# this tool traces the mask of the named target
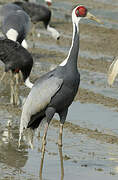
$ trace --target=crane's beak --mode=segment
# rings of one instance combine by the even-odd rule
[[[103,24],[103,22],[102,22],[92,14],[88,12],[87,13],[86,18],[89,19],[93,20],[100,24]]]

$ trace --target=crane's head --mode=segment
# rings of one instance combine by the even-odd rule
[[[101,24],[102,24],[102,22],[92,14],[88,12],[87,8],[86,7],[82,5],[79,5],[77,6],[73,9],[72,16],[73,21],[78,23],[81,18],[85,18],[93,20]]]
[[[52,0],[45,0],[46,4],[49,6],[53,5],[52,4]]]

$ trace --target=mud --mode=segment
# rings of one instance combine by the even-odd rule
[[[27,39],[29,46],[29,50],[32,54],[34,60],[34,64],[30,79],[33,82],[46,72],[48,72],[62,62],[67,56],[71,43],[72,34],[71,11],[72,7],[77,3],[82,4],[88,7],[91,13],[95,14],[104,24],[100,25],[91,21],[80,21],[80,49],[78,61],[78,69],[81,75],[81,80],[80,87],[75,99],[75,103],[79,101],[79,104],[72,105],[71,114],[73,113],[73,116],[68,116],[64,126],[63,145],[63,153],[65,174],[63,178],[61,178],[61,174],[57,144],[57,140],[58,132],[59,122],[55,116],[51,123],[48,134],[48,141],[45,158],[44,179],[50,180],[60,179],[73,179],[78,180],[78,177],[83,180],[96,179],[107,179],[114,180],[118,178],[118,150],[118,125],[117,121],[118,113],[118,101],[117,94],[118,80],[117,78],[112,88],[108,87],[107,80],[107,72],[110,65],[113,60],[118,54],[118,24],[116,16],[117,15],[118,3],[114,0],[110,1],[94,0],[82,1],[84,0],[70,0],[62,2],[58,0],[55,0],[52,7],[53,15],[51,22],[51,25],[58,29],[61,34],[61,38],[58,42],[51,37],[43,28],[43,24],[36,24],[36,34],[32,37],[31,32],[28,36]],[[22,108],[20,107],[14,107],[9,104],[10,93],[9,80],[9,73],[0,85],[0,133],[1,137],[0,142],[0,180],[11,179],[30,179],[35,180],[39,178],[39,170],[41,151],[41,143],[37,134],[34,140],[34,150],[29,149],[25,142],[20,150],[19,150],[17,145],[18,139],[20,117]],[[20,90],[20,97],[22,99],[28,95],[29,91],[22,83]],[[93,118],[87,120],[87,115],[89,119],[90,117],[87,108],[88,103],[92,108]],[[7,120],[12,120],[12,127],[10,131],[7,126]],[[4,66],[0,61],[0,78],[4,70]],[[79,106],[83,106],[83,111],[79,113]],[[39,30],[41,36],[40,38],[36,37]],[[43,134],[43,127],[41,130],[41,138]],[[9,1],[0,1],[1,4]],[[105,128],[108,122],[107,132]],[[77,108],[76,112],[74,111],[76,106]],[[7,137],[10,132],[10,138]],[[109,127],[113,122],[113,126]],[[84,114],[86,115],[86,119],[85,120]],[[96,116],[100,116],[100,121],[99,118]],[[97,105],[101,108],[95,106]],[[99,114],[100,111],[101,117]]]

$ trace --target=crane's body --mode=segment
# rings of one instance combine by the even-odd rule
[[[37,129],[45,116],[47,121],[45,125],[44,134],[42,142],[42,156],[40,170],[40,175],[42,171],[45,150],[46,138],[49,124],[55,113],[58,113],[60,118],[60,129],[58,143],[59,146],[62,146],[62,139],[63,125],[66,119],[69,107],[73,101],[77,93],[80,81],[80,75],[78,71],[77,62],[78,62],[79,42],[79,30],[78,25],[81,18],[88,17],[89,19],[93,19],[100,22],[100,21],[95,18],[92,14],[88,13],[86,8],[83,6],[79,6],[75,7],[72,13],[73,31],[73,35],[71,47],[67,57],[58,67],[39,78],[34,85],[29,94],[23,107],[21,118],[20,127],[20,132],[19,143],[22,135],[26,128],[27,129]]]

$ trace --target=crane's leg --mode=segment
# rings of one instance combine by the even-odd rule
[[[42,154],[41,158],[40,171],[40,177],[42,180],[42,172],[44,159],[45,150],[46,140],[47,133],[49,124],[48,125],[48,121],[45,126],[44,133],[42,140]]]
[[[63,128],[64,122],[65,122],[68,110],[69,109],[65,109],[65,110],[59,113],[60,119],[60,127],[58,141],[58,145],[60,158],[61,168],[61,180],[63,180],[64,176],[64,170],[63,161],[62,146],[62,142]]]
[[[44,158],[45,150],[46,142],[46,138],[49,125],[49,124],[55,113],[55,109],[51,107],[48,107],[46,110],[45,115],[46,113],[47,123],[45,125],[44,133],[42,141],[42,153],[41,160],[40,169],[40,173],[39,176],[40,174],[40,179],[42,179],[42,173]]]
[[[11,80],[10,80],[11,94],[10,103],[14,105],[15,103],[15,97],[14,99],[15,90],[14,86],[15,86],[14,76],[12,72],[11,73]]]
[[[0,81],[4,81],[3,80],[7,72],[4,72],[0,80]]]
[[[19,81],[20,77],[19,73],[17,73],[13,76],[15,76],[15,94],[14,95],[15,105],[19,105],[20,104],[19,93]]]
[[[64,176],[64,170],[63,161],[63,157],[62,146],[58,146],[60,158],[61,170],[61,180],[63,180]]]
[[[62,140],[63,128],[63,124],[60,123],[60,127],[58,140],[58,145],[61,146],[62,146]]]
[[[61,146],[62,146],[62,139],[63,129],[63,125],[65,122],[68,111],[68,109],[65,109],[65,110],[59,113],[60,119],[60,127],[58,141],[58,145]]]

